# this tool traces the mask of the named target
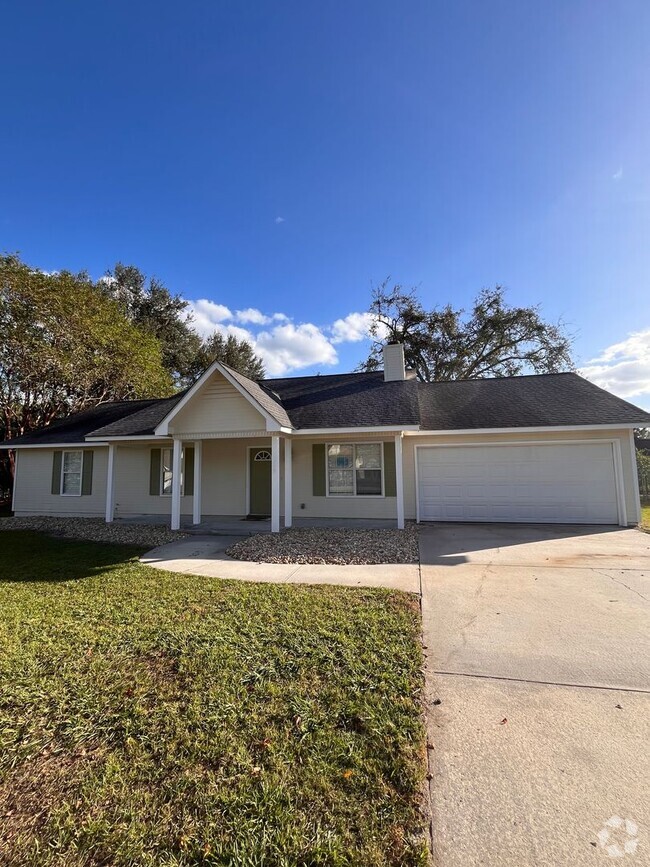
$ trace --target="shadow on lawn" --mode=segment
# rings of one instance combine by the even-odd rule
[[[0,583],[15,582],[59,582],[85,579],[124,566],[139,556],[145,549],[137,547],[112,545],[81,540],[48,536],[39,532],[17,531],[0,531]]]

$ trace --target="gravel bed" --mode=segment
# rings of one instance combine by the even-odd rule
[[[68,518],[44,516],[32,516],[30,517],[10,517],[0,519],[0,530],[26,530],[42,532],[54,536],[117,544],[132,545],[153,548],[187,536],[187,534],[171,530],[164,525],[134,524],[126,524],[115,522],[108,524],[101,518]]]
[[[409,525],[405,530],[389,529],[371,530],[367,529],[301,528],[285,530],[275,534],[255,534],[238,541],[225,552],[230,556],[240,560],[268,563],[324,564],[345,565],[416,563],[420,560],[416,525]]]

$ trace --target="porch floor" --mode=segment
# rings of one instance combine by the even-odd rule
[[[192,534],[203,535],[215,534],[220,535],[247,535],[272,531],[270,518],[262,519],[251,519],[241,516],[204,516],[201,524],[193,525],[191,515],[181,515],[181,531]],[[395,529],[396,519],[361,519],[298,517],[293,517],[293,527],[299,528],[303,527],[373,529]],[[114,521],[129,524],[154,524],[170,526],[170,517],[165,515],[138,515],[126,517],[116,517]],[[281,529],[285,528],[281,521]]]

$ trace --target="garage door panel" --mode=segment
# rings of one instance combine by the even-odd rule
[[[421,447],[417,449],[419,511],[421,520],[529,522],[560,523],[617,523],[618,517],[612,446],[608,443],[587,444],[516,445],[464,447]]]

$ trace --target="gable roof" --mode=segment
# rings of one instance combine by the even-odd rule
[[[552,374],[429,383],[418,383],[421,427],[426,430],[468,430],[472,429],[631,424],[641,424],[650,419],[650,414],[602,389],[575,373]]]
[[[222,366],[242,390],[281,426],[301,431],[311,430],[378,427],[395,428],[419,428],[425,431],[441,431],[568,426],[619,425],[650,427],[650,414],[596,386],[575,373],[520,376],[507,378],[424,383],[413,380],[384,382],[382,371],[361,373],[268,379],[255,382],[229,368]],[[154,437],[156,429],[189,394],[190,390],[166,399],[116,402],[99,406],[53,423],[48,427],[4,443],[2,447],[86,442],[85,438],[130,437]]]

